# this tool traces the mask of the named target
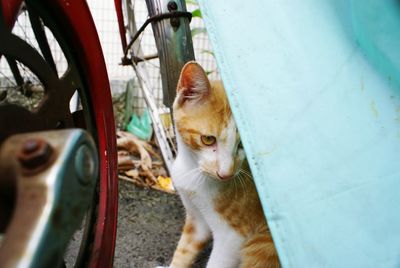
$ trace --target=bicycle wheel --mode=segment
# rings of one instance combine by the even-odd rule
[[[181,69],[186,62],[194,59],[194,54],[189,25],[190,13],[186,13],[185,1],[176,1],[148,0],[144,1],[126,0],[116,0],[117,14],[121,23],[123,13],[126,27],[122,27],[120,22],[120,30],[123,49],[126,55],[130,56],[129,60],[125,57],[125,64],[132,65],[140,88],[147,107],[150,111],[156,138],[167,169],[170,170],[176,151],[172,124],[166,124],[164,119],[170,116],[170,109],[175,96],[177,82]],[[152,28],[148,28],[141,34],[142,24],[148,24],[151,20]],[[170,117],[166,122],[171,121]]]
[[[8,137],[14,134],[44,130],[70,128],[84,128],[89,132],[97,145],[99,157],[99,175],[95,195],[90,209],[86,214],[80,249],[75,263],[75,267],[112,267],[116,230],[117,201],[118,193],[116,170],[116,152],[114,118],[108,79],[103,56],[94,24],[85,1],[28,0],[23,2],[18,0],[0,2],[0,22],[1,26],[0,63],[0,144]],[[78,110],[70,109],[71,101],[74,94],[78,94],[81,101]],[[12,28],[12,34],[6,34],[7,28]]]

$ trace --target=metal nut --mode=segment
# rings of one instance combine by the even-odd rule
[[[48,162],[51,157],[53,153],[53,148],[46,141],[41,139],[36,138],[34,139],[29,139],[23,142],[22,147],[18,153],[17,158],[23,168],[30,170],[37,169],[42,166],[43,166]]]
[[[180,22],[179,18],[175,17],[174,17],[170,19],[171,26],[176,28],[180,26]]]
[[[170,12],[172,11],[176,11],[178,8],[178,6],[176,2],[174,1],[170,1],[169,3],[168,1],[167,7]]]

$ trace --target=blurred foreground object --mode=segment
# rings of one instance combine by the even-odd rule
[[[248,1],[230,0],[228,6],[224,1],[199,0],[202,13],[243,143],[283,267],[399,267],[400,263],[400,193],[400,2],[396,0],[380,1],[335,0],[321,1],[317,0],[291,1],[256,0]]]

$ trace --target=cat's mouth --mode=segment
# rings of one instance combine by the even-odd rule
[[[234,178],[236,174],[232,174],[222,175],[221,174],[217,172],[219,171],[213,172],[207,171],[203,171],[206,175],[218,181],[225,182],[232,180]]]
[[[233,179],[235,174],[225,174],[221,175],[217,170],[216,174],[219,179],[223,181],[227,181],[232,179],[232,177]]]

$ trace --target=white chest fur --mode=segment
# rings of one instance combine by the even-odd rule
[[[188,148],[184,148],[181,144],[180,150],[172,171],[172,178],[175,186],[179,193],[188,215],[197,222],[196,227],[197,237],[201,239],[207,237],[210,231],[214,241],[212,253],[206,268],[237,267],[240,261],[240,250],[244,240],[216,211],[214,207],[214,200],[218,192],[219,186],[219,182],[214,179],[200,173],[198,169],[196,160]]]
[[[176,160],[173,167],[172,174],[173,183],[180,195],[187,212],[192,215],[203,218],[207,222],[210,227],[213,226],[223,224],[219,215],[215,212],[213,200],[218,193],[218,185],[213,178],[210,178],[203,174],[197,168],[195,161],[192,157],[187,155],[183,156],[180,150],[180,154]]]
[[[183,143],[178,134],[177,139],[179,152],[172,169],[172,180],[180,195],[183,203],[188,213],[205,221],[210,229],[215,240],[216,236],[220,236],[223,237],[228,235],[238,240],[243,240],[238,233],[233,229],[227,223],[215,210],[215,206],[214,202],[220,187],[225,183],[218,181],[214,178],[209,177],[201,172],[198,167],[198,163],[196,157],[190,149]]]

